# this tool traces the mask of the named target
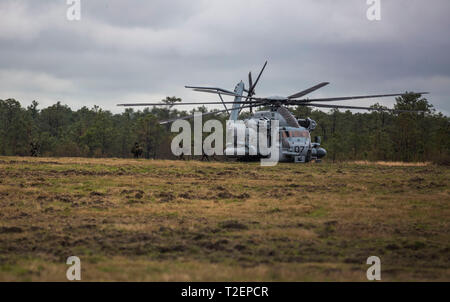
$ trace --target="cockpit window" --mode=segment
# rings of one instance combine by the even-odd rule
[[[304,131],[297,130],[293,131],[289,131],[290,133],[290,137],[298,137],[309,138],[310,136],[309,132],[308,131]]]
[[[281,134],[282,138],[298,137],[303,138],[310,138],[310,135],[309,131],[293,130],[291,131],[281,131]]]

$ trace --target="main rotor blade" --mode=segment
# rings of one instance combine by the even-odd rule
[[[249,84],[249,88],[248,93],[249,93],[253,92],[251,90],[253,86],[253,84],[251,72],[249,72],[248,76]]]
[[[404,93],[397,93],[399,94],[394,94],[374,95],[359,96],[339,97],[328,98],[308,99],[298,100],[296,101],[307,102],[317,102],[336,101],[348,100],[357,99],[376,98],[387,97],[398,96],[402,96],[406,94]],[[428,92],[419,92],[417,93],[413,93],[416,94],[428,94]]]
[[[236,103],[234,102],[228,101],[230,102],[201,102],[197,103],[197,102],[177,103],[172,104],[160,103],[137,103],[121,104],[117,104],[117,106],[131,107],[132,106],[170,106],[189,105],[203,105],[228,104],[232,104]],[[257,103],[254,101],[249,101],[245,102],[241,101],[243,102],[236,102],[238,103],[246,104]]]
[[[168,120],[162,121],[160,123],[161,125],[164,124],[170,123],[177,120],[184,120],[194,118],[195,115],[188,115],[190,116],[179,117]],[[226,112],[226,110],[221,110],[217,111],[205,113],[204,113],[200,116],[204,116],[213,115],[221,113]],[[258,104],[260,105],[250,105],[240,107],[242,108],[248,108],[251,106],[256,106],[263,105],[263,103]],[[231,111],[232,111],[232,109],[228,110]]]
[[[201,92],[209,93],[214,94],[218,94],[230,96],[236,97],[236,96],[240,97],[241,96],[233,92],[228,92],[220,91],[210,90],[195,88],[197,89],[193,89],[194,91]]]
[[[380,111],[401,112],[413,112],[417,113],[420,112],[424,112],[422,111],[406,110],[402,110],[383,108],[366,107],[352,106],[340,105],[324,104],[304,103],[295,104],[295,105],[304,106],[318,107],[323,108],[348,109],[371,110],[369,111]]]
[[[196,90],[197,89],[205,90],[218,91],[225,93],[229,93],[233,94],[235,92],[229,90],[217,87],[213,87],[195,86],[185,86],[185,88],[188,88]]]
[[[289,98],[287,99],[293,99],[301,97],[310,93],[325,86],[329,84],[329,82],[323,82],[319,84],[305,90],[297,93],[287,97]]]
[[[195,91],[204,92],[214,94],[230,96],[237,97],[245,97],[246,99],[257,100],[262,100],[262,98],[252,97],[240,95],[233,92],[234,93],[220,92],[211,90],[195,89],[193,90]]]

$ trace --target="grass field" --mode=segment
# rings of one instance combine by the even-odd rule
[[[449,192],[450,168],[427,164],[405,165],[400,163],[280,164],[274,167],[260,167],[258,163],[132,160],[124,159],[36,158],[0,157],[0,281],[66,281],[66,258],[76,254],[81,260],[82,280],[87,281],[318,281],[366,281],[367,257],[374,255],[381,258],[381,278],[385,281],[450,280],[450,197]]]

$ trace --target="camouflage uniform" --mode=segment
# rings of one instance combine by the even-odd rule
[[[132,154],[133,152],[134,158],[139,158],[141,156],[143,152],[143,148],[136,142],[131,151]]]

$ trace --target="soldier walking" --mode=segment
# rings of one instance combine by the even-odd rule
[[[134,158],[138,158],[142,155],[143,151],[143,148],[138,144],[140,143],[136,142],[135,143],[131,151],[132,154],[133,152]]]
[[[30,155],[33,157],[37,157],[39,152],[39,144],[36,142],[31,142],[30,145]]]

